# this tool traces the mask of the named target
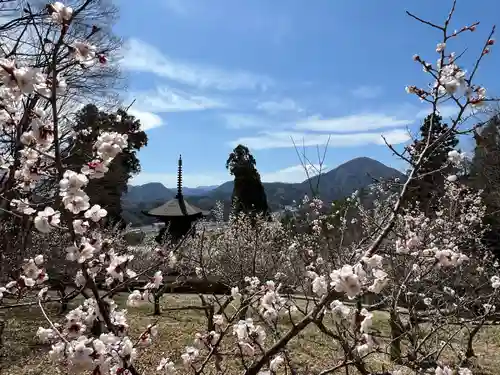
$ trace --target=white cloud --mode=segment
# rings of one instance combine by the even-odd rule
[[[271,120],[265,117],[243,113],[225,113],[220,115],[225,123],[227,128],[232,129],[255,128],[264,128],[269,126],[273,123]]]
[[[458,106],[449,104],[443,104],[445,105],[438,106],[438,111],[439,113],[445,120],[451,117],[457,116],[460,110]],[[427,117],[432,111],[432,109],[429,105],[428,107],[429,108],[420,110],[416,115],[417,119],[423,119]],[[465,115],[470,114],[470,108],[469,108],[465,110]]]
[[[152,91],[139,92],[131,94],[131,96],[135,101],[134,105],[145,111],[158,112],[163,113],[170,112],[199,111],[214,108],[224,107],[226,105],[221,102],[204,96],[196,95],[186,91],[171,88],[164,86]]]
[[[263,182],[280,182],[293,183],[302,182],[308,178],[303,166],[301,164],[289,167],[274,172],[266,173],[261,173],[261,177]],[[309,165],[307,166],[309,177],[311,177],[318,174],[320,167],[317,163],[313,165]],[[326,167],[324,164],[322,167],[322,172],[326,172]]]
[[[363,99],[371,99],[379,97],[383,93],[383,89],[381,87],[377,86],[367,86],[363,85],[365,86],[360,86],[352,90],[351,89],[351,94],[356,97]]]
[[[186,15],[190,9],[190,5],[188,0],[163,0],[163,5],[169,10],[179,15]]]
[[[305,110],[299,106],[294,100],[287,98],[277,101],[266,101],[258,104],[257,109],[273,114],[284,112],[299,112],[299,113]]]
[[[142,111],[132,108],[128,112],[129,114],[134,116],[140,120],[141,124],[141,130],[145,131],[162,126],[164,124],[161,118],[157,115],[151,112]]]
[[[227,71],[222,69],[176,61],[162,54],[159,50],[143,41],[136,39],[130,39],[128,42],[124,51],[124,57],[121,63],[122,67],[129,70],[135,71],[152,73],[170,80],[196,87],[203,88],[213,88],[221,90],[258,89],[264,90],[274,83],[271,78],[243,71]]]
[[[322,119],[316,116],[300,122],[295,125],[295,128],[301,130],[347,133],[374,130],[378,129],[400,127],[409,125],[414,122],[414,118],[409,120],[403,119],[399,119],[395,117],[382,114],[372,113],[362,114]]]
[[[243,144],[252,149],[258,150],[261,149],[286,148],[293,147],[293,141],[298,146],[312,146],[329,144],[329,146],[338,147],[351,147],[367,145],[371,144],[376,145],[385,145],[382,136],[384,136],[388,143],[396,145],[406,142],[410,139],[409,135],[405,129],[397,129],[380,133],[332,134],[334,135],[288,131],[276,132],[261,132],[258,136],[248,137],[242,137],[229,143],[233,147],[239,144]]]

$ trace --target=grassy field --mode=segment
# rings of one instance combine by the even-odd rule
[[[66,374],[65,370],[56,370],[47,371],[50,365],[46,356],[49,346],[38,343],[34,335],[39,326],[47,326],[44,319],[37,306],[12,310],[0,310],[0,316],[3,316],[7,324],[4,334],[4,345],[0,352],[0,374],[29,375]],[[160,336],[155,340],[153,345],[141,351],[137,364],[138,369],[143,373],[150,374],[155,371],[160,356],[166,356],[178,360],[183,351],[184,347],[191,344],[195,333],[203,329],[205,325],[204,311],[197,310],[163,312],[161,317],[152,316],[152,305],[137,309],[129,309],[129,320],[131,336],[136,337],[147,325],[158,321]],[[296,367],[301,369],[301,373],[307,374],[334,365],[339,357],[332,342],[318,331],[311,328],[305,330],[291,342],[289,348]],[[479,335],[476,346],[478,370],[473,375],[498,375],[500,371],[500,327],[490,327]],[[194,295],[166,295],[162,302],[162,307],[176,307],[200,304],[198,297]],[[383,354],[375,354],[370,361],[373,371],[391,368],[387,359]],[[384,333],[388,332],[387,314],[381,312],[375,314],[374,329]],[[57,314],[57,306],[49,306],[48,311],[55,320],[62,319]],[[234,370],[227,371],[230,374],[241,374],[234,362]],[[346,374],[344,369],[337,374]],[[124,303],[122,297],[120,303]]]

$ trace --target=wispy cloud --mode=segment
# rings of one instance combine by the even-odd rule
[[[270,119],[266,117],[245,113],[225,113],[220,115],[228,129],[234,129],[257,128],[265,128],[270,126],[275,123]]]
[[[121,66],[126,69],[134,71],[151,73],[167,79],[173,81],[195,87],[207,89],[211,88],[221,90],[266,90],[269,86],[273,85],[273,80],[268,77],[243,71],[231,71],[207,66],[188,63],[189,62],[176,61],[163,54],[156,48],[143,41],[136,39],[130,39],[127,44],[124,51],[124,57],[121,62]]]
[[[143,111],[132,108],[127,112],[135,117],[140,120],[141,124],[141,128],[144,132],[164,125],[163,119],[157,115],[151,112]]]
[[[131,97],[136,100],[134,105],[144,111],[159,112],[174,112],[197,111],[226,106],[223,102],[200,95],[197,95],[184,90],[174,89],[167,86],[155,88],[156,90],[132,93]]]
[[[378,97],[382,95],[383,91],[382,87],[378,86],[368,86],[365,85],[354,88],[352,91],[351,89],[351,94],[356,97],[362,99],[373,99]]]
[[[285,98],[277,101],[268,101],[262,102],[257,105],[257,109],[272,114],[276,114],[284,112],[292,112],[299,113],[304,112],[304,109],[300,106],[293,100],[289,98]]]
[[[287,148],[293,147],[293,142],[300,145],[309,146],[324,145],[328,144],[335,147],[349,147],[369,145],[385,145],[384,141],[382,137],[385,137],[388,143],[395,145],[403,143],[410,139],[408,132],[403,129],[396,129],[391,131],[372,133],[336,134],[332,135],[302,132],[287,131],[273,132],[260,132],[257,136],[247,137],[242,137],[228,143],[233,147],[239,144],[244,144],[252,149],[264,149]]]
[[[438,106],[438,111],[440,115],[441,116],[446,120],[451,117],[457,116],[461,109],[457,106],[452,104],[444,104],[440,106]],[[423,119],[427,117],[432,111],[432,110],[429,106],[429,108],[421,110],[416,115],[417,119]],[[466,116],[472,113],[469,106],[466,110],[465,110],[464,115]]]
[[[328,118],[321,118],[317,116],[299,122],[295,125],[295,129],[303,130],[342,133],[347,133],[369,131],[379,129],[401,127],[406,126],[414,122],[415,118],[409,119],[404,119],[378,113],[369,113],[365,114],[360,114]]]
[[[162,4],[169,10],[176,14],[184,16],[184,15],[188,14],[191,5],[189,1],[190,0],[162,0]]]
[[[261,176],[263,182],[278,182],[295,183],[305,181],[308,177],[303,165],[298,165],[288,167],[274,172],[266,173],[262,173]],[[320,166],[316,164],[312,165],[307,166],[309,177],[316,175],[320,168]],[[327,168],[324,164],[322,167],[322,172],[325,172]]]

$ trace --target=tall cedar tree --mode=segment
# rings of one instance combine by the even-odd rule
[[[483,239],[486,246],[499,258],[500,256],[500,113],[491,118],[483,128],[480,134],[476,133],[474,137],[476,144],[470,168],[470,174],[469,179],[474,188],[483,190],[483,201],[486,206],[486,214],[483,223],[490,226]]]
[[[86,191],[90,198],[91,204],[98,204],[108,210],[108,224],[123,223],[121,216],[122,211],[121,200],[122,195],[127,192],[127,183],[132,176],[140,172],[141,167],[139,160],[136,155],[136,151],[147,145],[147,136],[145,132],[140,130],[141,126],[140,121],[122,110],[118,110],[118,118],[114,112],[110,114],[101,111],[94,105],[87,105],[77,113],[73,129],[78,133],[77,141],[72,145],[72,155],[65,161],[71,169],[77,171],[85,163],[92,162],[92,148],[95,141],[101,131],[115,131],[128,134],[128,147],[113,160],[109,166],[109,170],[103,178],[90,180]]]
[[[256,168],[256,162],[254,158],[247,147],[239,144],[230,155],[226,163],[226,167],[234,177],[234,185],[232,197],[233,209],[233,213],[237,214],[241,212],[249,214],[260,214],[267,215],[269,210],[265,191],[261,181],[260,176]]]
[[[425,119],[420,129],[420,138],[415,141],[412,146],[412,155],[411,160],[412,164],[416,163],[428,141],[430,146],[425,153],[423,161],[418,171],[417,178],[410,182],[408,198],[406,205],[411,207],[416,201],[420,202],[420,206],[425,213],[430,214],[436,209],[437,201],[444,193],[444,186],[446,177],[452,173],[452,166],[448,164],[448,153],[456,147],[458,140],[454,132],[449,132],[449,128],[447,124],[442,123],[442,117],[436,114],[430,114]]]

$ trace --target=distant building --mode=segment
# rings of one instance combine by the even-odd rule
[[[208,215],[208,213],[193,205],[192,205],[184,199],[182,191],[182,159],[180,155],[178,163],[178,181],[177,194],[174,198],[160,206],[143,213],[148,216],[154,217],[160,220],[163,227],[157,237],[157,242],[162,243],[168,235],[174,242],[179,240],[187,234],[191,228],[194,222]]]

